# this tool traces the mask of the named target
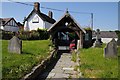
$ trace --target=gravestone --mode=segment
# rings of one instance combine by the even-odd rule
[[[16,53],[21,54],[22,50],[22,41],[20,40],[15,36],[14,35],[12,39],[10,39],[8,46],[8,52],[12,53]]]
[[[96,40],[94,44],[93,43],[93,47],[101,47],[101,44],[99,40],[100,40],[100,31],[101,30],[97,29],[96,36]]]
[[[117,44],[114,38],[107,44],[107,45],[105,49],[104,50],[104,57],[108,58],[111,57],[116,57],[117,55]]]

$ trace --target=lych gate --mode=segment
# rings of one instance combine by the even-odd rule
[[[59,50],[69,50],[69,47],[70,43],[74,41],[75,47],[76,49],[81,48],[83,48],[83,37],[86,32],[85,30],[81,28],[81,27],[69,13],[67,10],[66,12],[61,19],[53,24],[48,30],[51,36],[52,41]]]

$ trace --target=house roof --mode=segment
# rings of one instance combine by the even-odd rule
[[[38,14],[39,17],[44,21],[46,21],[53,24],[54,22],[55,24],[55,20],[51,18],[45,14],[42,13],[38,10],[37,12],[34,8],[32,11],[25,20],[25,21],[29,19],[31,15],[35,12],[37,14]]]
[[[6,23],[12,19],[13,18],[0,18],[0,25],[2,25],[2,26],[6,24]]]
[[[67,10],[66,13],[56,22],[46,31],[49,31],[54,28],[57,24],[62,23],[64,23],[66,21],[64,20],[72,22],[70,21],[72,21],[74,26],[75,24],[78,28],[79,29],[83,31],[85,34],[86,32],[77,22],[69,13]]]
[[[117,36],[116,32],[112,31],[100,31],[100,37],[103,38],[118,38],[118,36]],[[96,35],[94,30],[93,35],[94,38]]]
[[[18,23],[17,22],[18,26],[25,26],[19,22]]]
[[[14,18],[0,18],[0,24],[1,26],[5,26],[10,20],[14,20],[16,24],[17,24],[17,23]]]

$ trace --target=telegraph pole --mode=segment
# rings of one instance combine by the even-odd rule
[[[91,13],[91,28],[93,31],[93,13]]]

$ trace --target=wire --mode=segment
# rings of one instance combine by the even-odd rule
[[[21,4],[30,6],[34,6],[34,5],[21,2],[14,1],[12,0],[8,0],[8,1]]]
[[[40,8],[44,8],[45,9],[57,11],[64,12],[66,10],[63,10],[51,8],[41,6]],[[21,4],[30,6],[34,6],[34,5],[26,3],[14,1],[12,0],[8,0],[8,1]],[[78,12],[69,10],[69,12],[79,14],[90,14],[92,13],[86,12]]]

